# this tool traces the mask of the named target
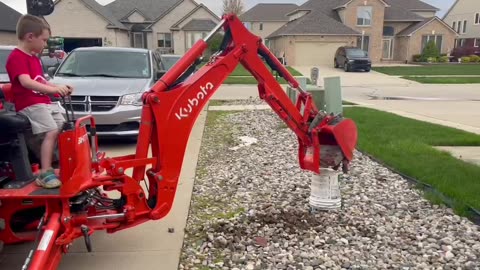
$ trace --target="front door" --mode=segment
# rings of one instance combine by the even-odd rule
[[[393,49],[393,39],[383,39],[382,42],[382,59],[392,59]]]

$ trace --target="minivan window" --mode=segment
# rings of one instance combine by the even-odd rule
[[[151,78],[151,73],[149,56],[148,52],[136,52],[114,51],[73,51],[64,61],[57,72],[56,76],[92,76],[110,77],[133,78]]]
[[[347,55],[350,57],[366,57],[368,56],[366,52],[360,49],[348,49],[347,51]]]
[[[169,70],[174,64],[180,60],[181,56],[160,56],[160,60],[162,64],[164,70]]]
[[[0,49],[0,73],[7,73],[6,68],[6,64],[8,57],[12,51],[10,50],[6,50],[2,49],[1,51]]]

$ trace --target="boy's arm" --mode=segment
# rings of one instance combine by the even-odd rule
[[[22,86],[28,89],[31,89],[38,92],[49,95],[52,94],[56,94],[57,90],[55,86],[51,85],[43,84],[39,82],[32,80],[29,75],[25,74],[22,74],[18,76],[19,81]]]

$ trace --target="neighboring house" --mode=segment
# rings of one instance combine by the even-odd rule
[[[69,51],[76,47],[87,46],[112,46],[146,48],[166,53],[184,54],[196,41],[206,36],[221,19],[205,6],[197,3],[193,0],[116,0],[104,6],[101,5],[94,0],[55,0],[55,12],[45,18],[50,25],[54,36],[60,36],[65,38],[65,50]]]
[[[444,21],[452,27],[459,35],[459,36],[455,43],[455,49],[453,53],[456,57],[467,56],[473,54],[480,55],[480,0],[456,0],[444,17]]]
[[[412,61],[414,55],[420,54],[428,41],[435,40],[442,53],[448,53],[453,49],[456,36],[455,31],[435,15],[438,9],[419,0],[309,0],[295,10],[286,14],[289,18],[289,22],[268,36],[270,49],[278,56],[285,56],[288,65],[333,65],[335,50],[341,46],[356,46],[368,52],[374,63],[395,61],[408,62]]]
[[[21,16],[21,14],[7,5],[0,1],[0,45],[17,45],[16,26],[18,21]]]
[[[252,33],[264,39],[282,26],[289,21],[289,17],[285,15],[299,7],[295,4],[285,4],[265,3],[261,3],[256,5],[250,9],[239,16],[239,18]]]

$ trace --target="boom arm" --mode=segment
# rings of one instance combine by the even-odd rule
[[[168,213],[172,206],[189,136],[196,119],[207,102],[222,83],[240,62],[258,82],[259,95],[298,137],[299,147],[299,162],[302,169],[320,173],[321,164],[337,168],[342,161],[346,165],[352,158],[357,138],[357,130],[352,120],[319,112],[312,101],[311,95],[302,89],[293,77],[262,43],[261,39],[249,32],[235,15],[225,15],[219,25],[203,40],[198,41],[153,87],[143,98],[144,102],[141,125],[136,154],[136,159],[146,159],[150,145],[157,162],[147,172],[150,188],[151,186],[149,201],[154,209],[150,214],[150,219],[160,219]],[[213,55],[209,62],[195,73],[188,74],[206,49],[208,39],[222,27],[226,35],[220,51]],[[292,103],[285,92],[266,67],[261,57],[293,87],[299,91],[296,105]],[[134,168],[133,178],[138,181],[144,178],[145,166]],[[320,145],[327,150],[321,152]],[[339,150],[331,152],[331,148]]]

